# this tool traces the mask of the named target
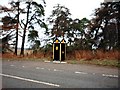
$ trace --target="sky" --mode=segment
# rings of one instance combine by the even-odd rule
[[[105,0],[45,0],[46,4],[45,13],[46,11],[46,16],[49,16],[50,15],[52,10],[53,10],[53,6],[58,5],[56,4],[60,4],[63,5],[69,9],[70,9],[70,11],[72,15],[73,18],[80,18],[80,19],[85,17],[90,18],[92,17],[90,16],[93,12],[95,9],[96,8],[97,8],[101,5],[99,4]],[[10,0],[2,0],[0,3],[2,5],[3,5],[7,6],[8,2],[8,1],[12,1]],[[43,0],[33,0],[39,3]],[[16,1],[18,0],[14,0]]]
[[[89,19],[93,18],[92,17],[92,13],[93,14],[95,9],[100,7],[100,3],[101,3],[105,0],[45,0],[46,3],[45,12],[46,17],[50,17],[48,16],[51,15],[54,5],[55,6],[58,4],[62,5],[68,8],[69,9],[71,14],[73,14],[70,16],[74,19],[77,18],[81,19],[85,17]],[[0,3],[0,5],[8,6],[8,1],[11,1],[9,0],[2,0]],[[40,36],[39,34],[40,37],[39,38],[45,37],[43,33],[39,32]],[[42,1],[40,0],[33,0],[39,3]],[[17,44],[20,45],[17,47],[21,47],[21,43]],[[25,47],[27,48],[28,46],[26,43]],[[14,0],[16,1],[18,0]]]
[[[58,3],[62,5],[63,5],[69,9],[70,9],[70,13],[71,13],[73,18],[77,18],[81,19],[85,17],[90,18],[92,17],[90,16],[93,12],[95,9],[96,8],[100,7],[100,3],[104,1],[105,0],[46,0],[46,5],[47,3],[46,10],[46,14],[48,14],[48,17],[50,15],[52,10],[53,10],[53,6],[57,5]],[[35,0],[38,1],[40,0]]]

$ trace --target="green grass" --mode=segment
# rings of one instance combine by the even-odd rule
[[[107,66],[116,67],[120,67],[120,63],[118,63],[118,60],[106,60],[108,59],[100,60],[95,59],[91,60],[86,60],[83,59],[79,60],[67,60],[68,63],[73,64],[89,64],[103,66]]]

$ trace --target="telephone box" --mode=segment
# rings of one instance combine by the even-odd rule
[[[56,61],[64,61],[66,57],[66,43],[64,39],[63,38],[61,42],[56,38],[54,42],[53,43],[53,60]]]
[[[61,53],[60,51],[61,56],[60,54],[61,57],[61,59],[60,57],[61,61],[64,61],[66,57],[66,43],[64,39],[63,39],[60,44],[60,49]]]
[[[56,38],[54,42],[53,43],[53,60],[58,61],[60,61],[60,41]]]

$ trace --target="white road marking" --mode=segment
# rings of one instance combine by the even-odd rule
[[[45,68],[40,68],[43,69]]]
[[[102,74],[102,76],[111,77],[119,78],[118,77],[118,75],[114,75]]]
[[[21,66],[24,68],[26,66]]]
[[[76,71],[75,73],[80,74],[88,74],[88,73]]]
[[[53,71],[57,71],[55,68]]]
[[[11,65],[9,66],[13,66],[15,65]]]
[[[60,87],[60,85],[51,83],[40,81],[31,79],[25,78],[20,77],[16,76],[9,75],[0,73],[1,76],[12,78],[21,80],[31,82],[41,84],[43,84],[56,87]]]
[[[41,69],[38,67],[36,67],[36,69]]]
[[[55,69],[52,71],[61,71],[63,70],[59,70]]]

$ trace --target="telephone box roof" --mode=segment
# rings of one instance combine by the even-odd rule
[[[65,39],[63,38],[61,41],[61,43],[66,43]]]
[[[54,41],[54,43],[60,43],[59,39],[56,37]]]

